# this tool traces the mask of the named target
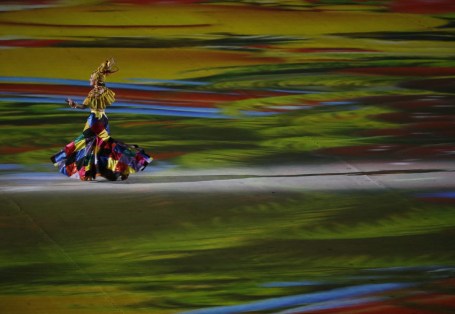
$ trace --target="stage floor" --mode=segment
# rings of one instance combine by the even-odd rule
[[[126,182],[111,182],[101,179],[92,183],[69,179],[57,173],[11,173],[0,176],[2,225],[1,250],[9,259],[2,259],[0,307],[2,313],[174,313],[192,311],[199,313],[285,312],[290,313],[343,313],[356,310],[362,313],[408,313],[438,313],[453,309],[454,293],[454,180],[455,163],[451,161],[425,162],[353,162],[335,161],[330,163],[287,166],[220,169],[193,171],[174,168],[155,173],[147,172],[131,176]],[[415,309],[427,308],[427,312]]]

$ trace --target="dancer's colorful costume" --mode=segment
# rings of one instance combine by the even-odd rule
[[[82,180],[93,180],[97,176],[102,176],[109,180],[115,181],[119,178],[125,180],[129,174],[142,170],[152,161],[152,158],[135,145],[131,146],[114,139],[110,135],[110,131],[107,117],[104,110],[115,101],[115,93],[106,87],[104,82],[106,75],[117,71],[113,69],[114,63],[113,58],[104,62],[92,75],[90,79],[91,83],[94,87],[89,93],[81,106],[71,100],[67,100],[72,108],[82,108],[89,107],[91,111],[84,128],[83,133],[58,153],[51,157],[52,162],[59,168],[60,172],[70,177],[79,178]]]

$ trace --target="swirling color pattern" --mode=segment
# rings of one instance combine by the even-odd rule
[[[433,178],[440,174],[453,179],[455,147],[455,2],[451,0],[167,0],[98,0],[86,1],[28,0],[0,2],[0,180],[14,186],[0,195],[0,313],[181,313],[194,314],[267,313],[408,314],[451,313],[455,310],[454,184],[444,187]],[[156,187],[173,183],[174,177],[157,178],[146,173],[175,167],[199,173],[178,178],[199,189],[195,192],[157,193],[138,184],[134,197],[115,192],[79,194],[75,191],[41,193],[25,182],[18,193],[13,177],[34,180],[70,180],[53,176],[49,158],[81,133],[88,113],[66,107],[63,99],[70,97],[81,103],[90,89],[88,79],[95,68],[108,57],[114,57],[120,70],[107,78],[106,85],[116,93],[116,102],[106,110],[113,137],[138,144],[155,159],[144,172]],[[405,182],[413,189],[399,190],[380,184],[366,193],[344,187],[328,192],[282,184],[287,179],[333,177],[335,182],[340,176],[362,178],[359,189],[381,176],[396,175],[396,184]],[[413,178],[407,177],[411,169],[365,171],[348,166],[351,161],[406,166],[418,164],[439,165],[430,169],[412,168]],[[215,172],[217,182],[250,182],[254,190],[229,191],[215,195],[209,183]],[[320,166],[318,173],[271,173],[276,169],[294,164]],[[86,188],[109,184],[118,189],[122,182],[77,182]],[[340,174],[329,169],[331,161],[348,165]],[[265,189],[260,179],[279,187],[281,191]],[[417,188],[421,182],[433,182],[433,188]],[[255,169],[273,169],[266,175],[254,173]],[[248,174],[225,171],[248,168]]]

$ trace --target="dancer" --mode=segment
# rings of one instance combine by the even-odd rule
[[[105,79],[107,75],[114,73],[118,71],[113,58],[111,58],[102,63],[92,74],[90,78],[90,84],[93,88],[85,99],[82,105],[68,98],[66,101],[71,108],[84,109],[88,107],[91,111],[84,128],[83,133],[58,153],[51,157],[51,161],[58,167],[60,172],[70,177],[79,178],[85,181],[90,180],[94,180],[97,176],[101,176],[109,180],[114,181],[118,179],[126,180],[130,174],[144,169],[153,160],[144,150],[134,145],[128,145],[111,137],[108,121],[105,111],[106,107],[112,104],[115,100],[115,93],[105,86]]]

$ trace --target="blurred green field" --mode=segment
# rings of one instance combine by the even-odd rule
[[[453,287],[437,288],[435,273],[411,269],[416,265],[423,268],[438,265],[451,265],[453,261],[453,204],[443,205],[414,198],[416,193],[391,191],[355,193],[226,193],[222,194],[192,193],[166,193],[159,195],[146,192],[131,194],[118,193],[106,198],[90,192],[83,196],[69,192],[56,195],[33,192],[2,196],[4,219],[7,226],[3,228],[1,270],[1,306],[5,312],[13,312],[18,304],[30,302],[37,309],[40,302],[56,303],[59,313],[96,313],[117,310],[121,312],[173,313],[198,308],[245,303],[275,297],[319,291],[345,286],[369,283],[402,282],[416,282],[429,293],[453,292]],[[267,287],[270,283],[307,281],[317,283],[309,286]],[[390,267],[402,267],[405,271],[395,272]],[[377,268],[384,269],[385,274],[375,273]]]

